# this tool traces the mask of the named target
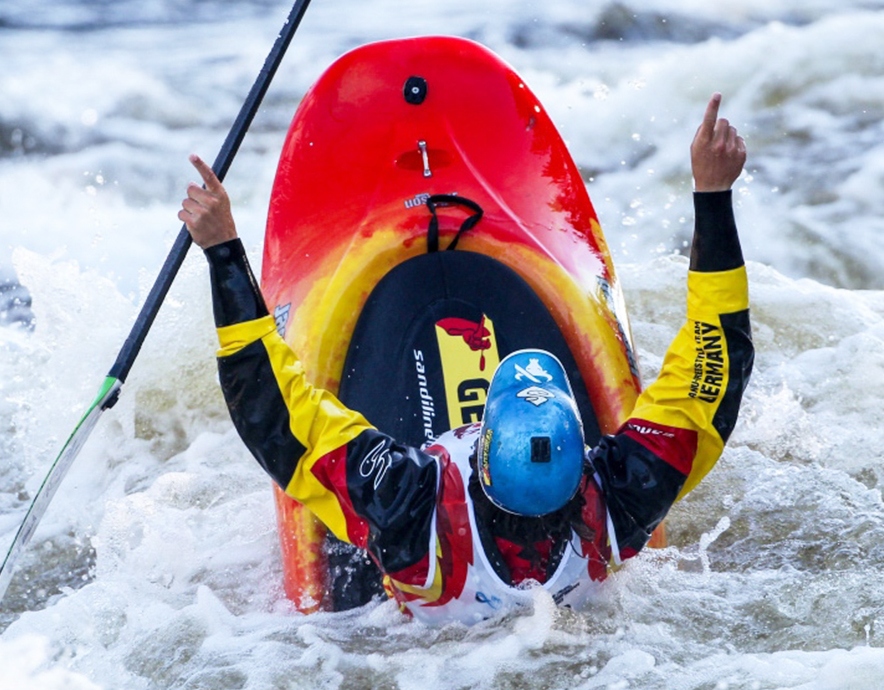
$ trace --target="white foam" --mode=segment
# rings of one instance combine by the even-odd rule
[[[581,35],[608,5],[571,0],[547,2],[421,3],[381,0],[349,5],[314,3],[228,180],[239,224],[256,266],[274,162],[295,100],[336,54],[366,40],[445,31],[480,38],[514,64],[539,95],[593,181],[588,185],[616,259],[646,380],[654,375],[683,315],[686,246],[691,230],[689,143],[710,91],[725,92],[723,111],[747,137],[751,159],[737,190],[737,216],[749,265],[757,361],[740,420],[718,468],[667,520],[672,547],[642,555],[609,580],[600,599],[584,612],[560,610],[539,590],[529,611],[470,627],[427,628],[402,616],[390,601],[343,614],[298,615],[284,599],[269,483],[232,431],[217,385],[207,271],[197,251],[186,261],[114,409],[107,411],[48,511],[9,594],[16,612],[3,614],[1,687],[66,688],[243,687],[550,688],[789,688],[835,690],[882,685],[878,594],[884,586],[881,438],[884,349],[880,238],[881,198],[880,13],[862,11],[862,3],[661,0],[628,7],[636,15],[653,10],[725,27],[732,33],[699,42],[613,41],[590,44]],[[9,63],[1,79],[0,124],[17,126],[47,147],[46,155],[12,155],[0,160],[0,251],[8,253],[33,296],[38,328],[31,336],[0,328],[0,549],[9,543],[31,495],[112,363],[178,229],[177,207],[192,174],[185,156],[193,150],[212,158],[288,8],[281,3],[270,11],[211,24],[161,25],[77,32],[7,31]],[[165,6],[152,2],[142,12],[159,16]]]

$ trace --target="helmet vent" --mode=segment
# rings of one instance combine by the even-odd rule
[[[531,463],[549,463],[551,459],[551,442],[549,437],[531,437]]]

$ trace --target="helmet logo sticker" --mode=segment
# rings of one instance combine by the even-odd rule
[[[536,386],[532,386],[518,392],[517,397],[521,398],[537,406],[539,406],[545,403],[550,399],[555,397],[554,393],[542,388]]]
[[[525,377],[534,383],[550,382],[553,377],[547,372],[543,368],[539,363],[538,358],[530,358],[528,366],[526,367],[516,364],[515,368],[517,372],[515,376],[516,380],[521,380]]]

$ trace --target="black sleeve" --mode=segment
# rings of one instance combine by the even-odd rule
[[[590,452],[589,459],[601,480],[601,488],[613,524],[621,558],[629,558],[642,549],[650,538],[653,531],[662,521],[675,501],[687,477],[667,463],[643,445],[625,434],[603,437],[598,445]]]
[[[387,573],[395,573],[415,564],[427,554],[433,516],[435,508],[438,477],[438,464],[435,458],[417,449],[399,444],[390,437],[376,430],[366,430],[347,445],[347,494],[356,513],[364,517],[369,525],[368,547]]]
[[[219,380],[231,418],[242,440],[261,466],[284,491],[291,480],[298,463],[307,450],[292,432],[290,411],[275,376],[271,360],[264,342],[259,340],[249,344],[237,352],[218,359]]]
[[[699,272],[717,272],[730,270],[741,267],[744,263],[732,205],[732,191],[694,193],[695,224],[690,261],[690,269]]]
[[[207,248],[204,252],[209,262],[215,320],[216,327],[222,327],[263,317],[269,313],[257,282],[250,268],[242,242],[238,238]]]

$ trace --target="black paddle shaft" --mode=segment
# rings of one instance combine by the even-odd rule
[[[212,168],[219,179],[223,180],[236,154],[293,37],[311,0],[296,0],[287,19],[224,142],[213,164]],[[124,382],[137,356],[161,306],[185,258],[192,241],[187,226],[183,225],[139,314],[108,375]],[[112,407],[116,397],[105,406]]]

